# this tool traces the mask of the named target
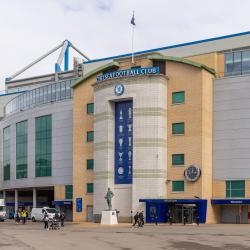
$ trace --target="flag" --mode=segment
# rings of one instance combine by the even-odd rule
[[[131,19],[131,24],[135,26],[136,25],[135,22],[134,12],[133,15]]]

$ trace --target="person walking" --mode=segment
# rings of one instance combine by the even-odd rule
[[[64,227],[65,213],[62,211],[60,214],[61,227]]]
[[[45,212],[43,220],[44,222],[44,229],[49,230],[48,224],[49,222],[49,218],[46,212]]]
[[[144,225],[144,218],[143,211],[141,211],[138,216],[139,218],[138,225],[139,227],[143,227]]]
[[[18,224],[20,220],[19,213],[19,212],[17,209],[14,216],[15,220],[15,223]]]
[[[139,213],[137,212],[134,216],[134,222],[132,226],[134,227],[138,222],[139,217]]]
[[[172,217],[171,212],[172,211],[168,210],[167,215],[167,222],[169,222],[169,225],[172,225]]]

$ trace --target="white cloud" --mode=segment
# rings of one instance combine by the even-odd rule
[[[249,13],[250,1],[242,0],[237,4],[232,0],[213,0],[207,1],[193,0],[80,0],[0,0],[0,32],[1,36],[0,43],[0,80],[3,86],[4,79],[17,71],[67,38],[92,59],[130,52],[131,44],[131,28],[130,21],[133,9],[135,13],[136,23],[135,38],[135,50],[142,50],[217,36],[245,31],[249,30],[250,17]],[[54,55],[21,76],[22,77],[52,72],[58,55]]]

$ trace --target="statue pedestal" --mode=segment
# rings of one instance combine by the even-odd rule
[[[101,221],[101,225],[113,225],[118,224],[116,211],[114,210],[107,210],[105,211],[106,210],[102,211]]]

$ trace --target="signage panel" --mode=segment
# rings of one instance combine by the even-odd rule
[[[76,198],[76,212],[82,212],[82,198]]]
[[[115,184],[132,184],[133,160],[133,101],[125,101],[123,102],[119,102],[115,104],[115,172]]]
[[[150,75],[159,74],[160,72],[160,71],[159,67],[150,67],[146,68],[138,68],[122,70],[111,72],[101,75],[97,76],[96,81],[97,79],[97,82],[103,81],[109,79],[114,79],[124,77],[131,77],[139,75]]]

